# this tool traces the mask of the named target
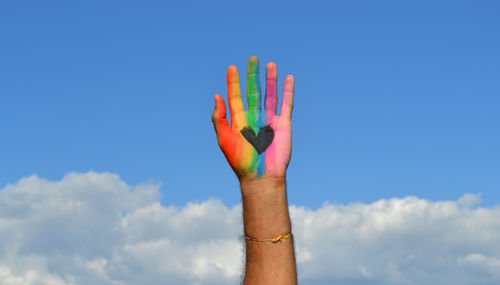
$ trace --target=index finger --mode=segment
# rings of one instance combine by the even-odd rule
[[[239,75],[237,67],[232,65],[228,68],[227,75],[228,95],[228,99],[231,117],[232,125],[236,124],[236,119],[240,113],[244,113],[244,105],[242,99]]]

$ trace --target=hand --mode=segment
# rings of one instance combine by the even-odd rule
[[[265,177],[280,178],[285,178],[286,172],[291,156],[291,116],[293,105],[294,79],[293,75],[288,75],[285,80],[283,98],[280,115],[277,115],[277,69],[276,64],[272,63],[267,64],[266,71],[267,76],[265,105],[264,112],[261,107],[261,91],[259,77],[259,60],[255,55],[248,60],[247,84],[248,111],[245,112],[241,93],[238,69],[234,65],[229,67],[227,72],[228,96],[231,118],[231,126],[226,117],[226,105],[224,100],[219,94],[215,95],[215,107],[212,118],[220,147],[229,163],[240,180]]]

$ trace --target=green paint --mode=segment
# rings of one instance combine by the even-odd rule
[[[259,74],[259,61],[257,57],[251,57],[248,62],[247,77],[247,90],[248,110],[246,116],[248,126],[252,128],[256,134],[259,132],[259,120],[261,108],[261,92]],[[257,169],[259,158],[258,152],[254,149],[253,150],[252,158],[251,162],[249,172],[255,172]]]
[[[248,110],[261,110],[261,92],[259,76],[259,60],[250,59],[248,64],[247,83],[247,88]]]

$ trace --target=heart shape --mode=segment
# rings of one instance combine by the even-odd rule
[[[273,140],[274,136],[274,132],[272,128],[268,125],[260,128],[258,134],[255,134],[254,130],[247,126],[243,128],[240,132],[251,145],[255,148],[259,155],[265,151],[271,144]]]

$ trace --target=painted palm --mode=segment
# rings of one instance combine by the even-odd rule
[[[276,64],[272,63],[267,64],[266,71],[266,96],[263,110],[261,106],[261,91],[259,79],[259,59],[254,56],[248,60],[247,83],[247,89],[248,111],[245,111],[240,86],[239,74],[236,66],[229,66],[227,74],[228,96],[231,118],[231,126],[226,117],[226,105],[223,98],[219,95],[215,95],[216,106],[212,117],[217,135],[219,145],[231,166],[239,177],[248,176],[263,176],[284,177],[291,155],[291,114],[293,106],[294,76],[288,75],[285,80],[283,97],[280,115],[277,115],[277,69]]]

